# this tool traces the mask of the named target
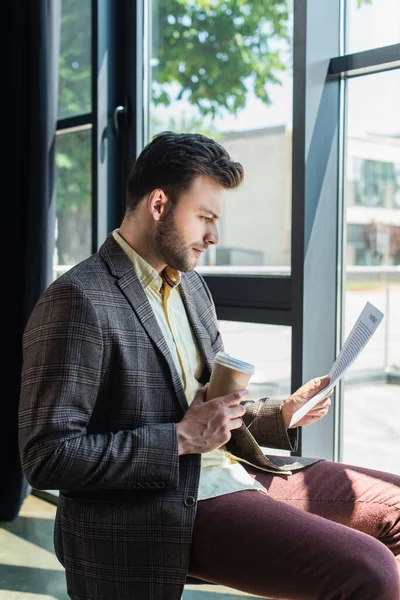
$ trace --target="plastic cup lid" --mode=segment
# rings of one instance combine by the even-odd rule
[[[226,367],[242,372],[252,375],[254,374],[254,365],[251,364],[232,357],[227,353],[220,351],[215,355],[214,362]]]

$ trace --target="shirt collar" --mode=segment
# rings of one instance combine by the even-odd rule
[[[144,289],[148,287],[155,287],[160,293],[164,281],[171,288],[177,287],[181,281],[181,275],[179,271],[168,266],[164,269],[161,275],[146,261],[129,245],[119,233],[117,228],[113,232],[113,236],[116,241],[129,258],[140,281]]]

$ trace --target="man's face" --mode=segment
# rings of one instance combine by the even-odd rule
[[[182,193],[175,207],[170,206],[165,215],[159,223],[155,239],[157,252],[166,264],[180,271],[186,272],[194,269],[197,261],[210,244],[217,244],[219,240],[218,218],[221,218],[224,193],[225,189],[208,176],[199,176],[193,182],[191,186],[186,192]]]

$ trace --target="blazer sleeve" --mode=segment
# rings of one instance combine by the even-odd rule
[[[158,491],[162,488],[178,488],[179,466],[178,445],[175,424],[171,423],[143,426],[136,429],[97,434],[88,433],[88,427],[101,384],[103,352],[103,337],[97,312],[92,302],[81,288],[68,280],[49,287],[37,304],[29,320],[23,336],[23,360],[19,414],[19,444],[22,467],[28,481],[33,488],[89,491],[94,490],[126,490],[144,487]]]
[[[296,451],[298,446],[298,428],[286,429],[281,410],[282,404],[285,398],[264,398],[257,401],[243,401],[247,411],[242,418],[251,433],[256,440],[258,444],[272,448]]]

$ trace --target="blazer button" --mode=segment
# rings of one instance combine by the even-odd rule
[[[157,487],[157,483],[155,482],[150,482],[149,487],[153,489]]]
[[[184,501],[185,506],[189,507],[193,507],[194,506],[196,501],[194,497],[190,496],[188,496]]]
[[[142,485],[143,488],[148,489],[150,486],[151,485],[147,482],[144,482]]]
[[[136,489],[140,489],[142,487],[141,483],[137,482],[133,484],[133,488]]]
[[[165,488],[165,483],[163,482],[159,482],[156,484],[158,488]]]

